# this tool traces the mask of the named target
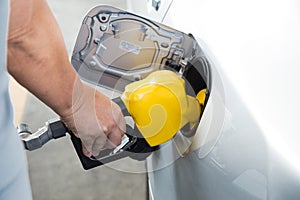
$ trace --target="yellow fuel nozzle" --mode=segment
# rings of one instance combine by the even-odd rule
[[[126,86],[124,93],[121,97],[128,111],[133,118],[139,130],[150,146],[157,146],[169,140],[184,126],[188,123],[190,123],[190,128],[197,124],[201,112],[198,100],[194,97],[187,95],[185,89],[185,83],[183,79],[177,76],[174,72],[166,70],[162,70],[151,73],[148,77],[140,81],[134,82]]]

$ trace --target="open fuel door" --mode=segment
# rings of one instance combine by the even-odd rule
[[[101,86],[111,90],[123,92],[126,85],[134,81],[143,79],[154,71],[166,69],[174,71],[180,76],[186,79],[190,87],[189,93],[197,94],[202,89],[209,88],[209,64],[202,51],[193,36],[133,14],[110,6],[98,6],[91,10],[84,19],[75,45],[72,57],[72,64],[82,79],[92,84]]]
[[[210,87],[210,66],[201,48],[192,36],[136,15],[108,6],[98,6],[90,11],[84,19],[74,49],[72,57],[72,64],[82,79],[95,86],[100,86],[112,91],[123,93],[120,97],[112,99],[121,109],[125,117],[131,118],[133,123],[126,123],[126,130],[120,145],[112,149],[106,149],[101,151],[98,156],[87,157],[83,154],[81,140],[74,135],[60,119],[48,121],[44,127],[33,134],[25,124],[19,127],[19,136],[23,141],[26,149],[33,150],[40,148],[50,140],[62,137],[69,133],[74,146],[84,168],[88,169],[120,159],[128,156],[136,160],[144,160],[151,154],[170,141],[174,141],[178,151],[182,156],[191,145],[191,139],[197,131],[201,116],[209,95]]]

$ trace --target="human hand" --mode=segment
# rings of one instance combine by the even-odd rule
[[[83,153],[89,157],[93,155],[95,156],[99,155],[100,151],[103,149],[107,149],[112,148],[120,144],[122,136],[124,135],[125,127],[125,120],[122,114],[120,107],[109,99],[109,98],[92,88],[84,84],[77,80],[73,92],[73,104],[72,108],[65,115],[61,116],[62,120],[75,135],[80,138],[83,144]]]
[[[97,155],[102,148],[110,148],[120,143],[125,127],[125,122],[119,107],[104,95],[85,85],[79,80],[78,75],[70,62],[59,27],[46,1],[23,1],[11,0],[8,40],[7,43],[8,49],[7,54],[7,68],[10,74],[23,86],[57,113],[66,124],[82,142],[84,147],[83,151],[86,156]]]

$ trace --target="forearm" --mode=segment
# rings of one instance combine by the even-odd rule
[[[112,146],[120,144],[122,135],[125,128],[125,120],[119,107],[104,95],[87,86],[83,85],[79,80],[77,74],[70,63],[59,28],[45,0],[11,0],[11,10],[8,45],[8,71],[17,81],[54,110],[71,130],[80,138],[83,144],[83,152],[88,156],[92,154],[97,156],[103,148],[111,148]]]
[[[57,24],[45,1],[41,0],[23,1],[25,0],[12,0],[8,46],[8,71],[17,81],[50,107],[60,115],[67,115],[71,109],[72,103],[72,94],[75,82],[78,77],[71,65],[69,61],[62,37]],[[27,13],[18,12],[22,6],[28,9]]]

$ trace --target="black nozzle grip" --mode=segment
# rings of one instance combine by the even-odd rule
[[[81,162],[84,169],[87,170],[105,164],[98,160],[89,158],[90,157],[85,156],[82,150],[82,143],[80,139],[73,134],[71,130],[68,130],[69,133],[71,137],[71,140],[78,156]],[[128,116],[129,114],[127,110],[125,105],[120,97],[118,97],[114,99],[111,100],[114,102],[118,105],[119,105],[121,109],[124,116]]]
[[[83,169],[88,170],[98,166],[103,165],[103,163],[98,160],[94,159],[92,159],[84,155],[82,149],[82,143],[80,139],[74,135],[71,130],[66,131],[70,134],[71,138],[71,140],[78,156],[83,168]],[[125,105],[120,97],[118,97],[114,99],[111,100],[114,102],[120,107],[122,111],[124,116],[128,116],[129,114],[127,110]]]
[[[82,148],[82,144],[81,140],[77,137],[70,131],[68,131],[71,137],[71,140],[78,156],[81,162],[83,167],[85,170],[89,170],[90,169],[99,166],[104,164],[97,160],[93,160],[88,157],[84,155]]]

